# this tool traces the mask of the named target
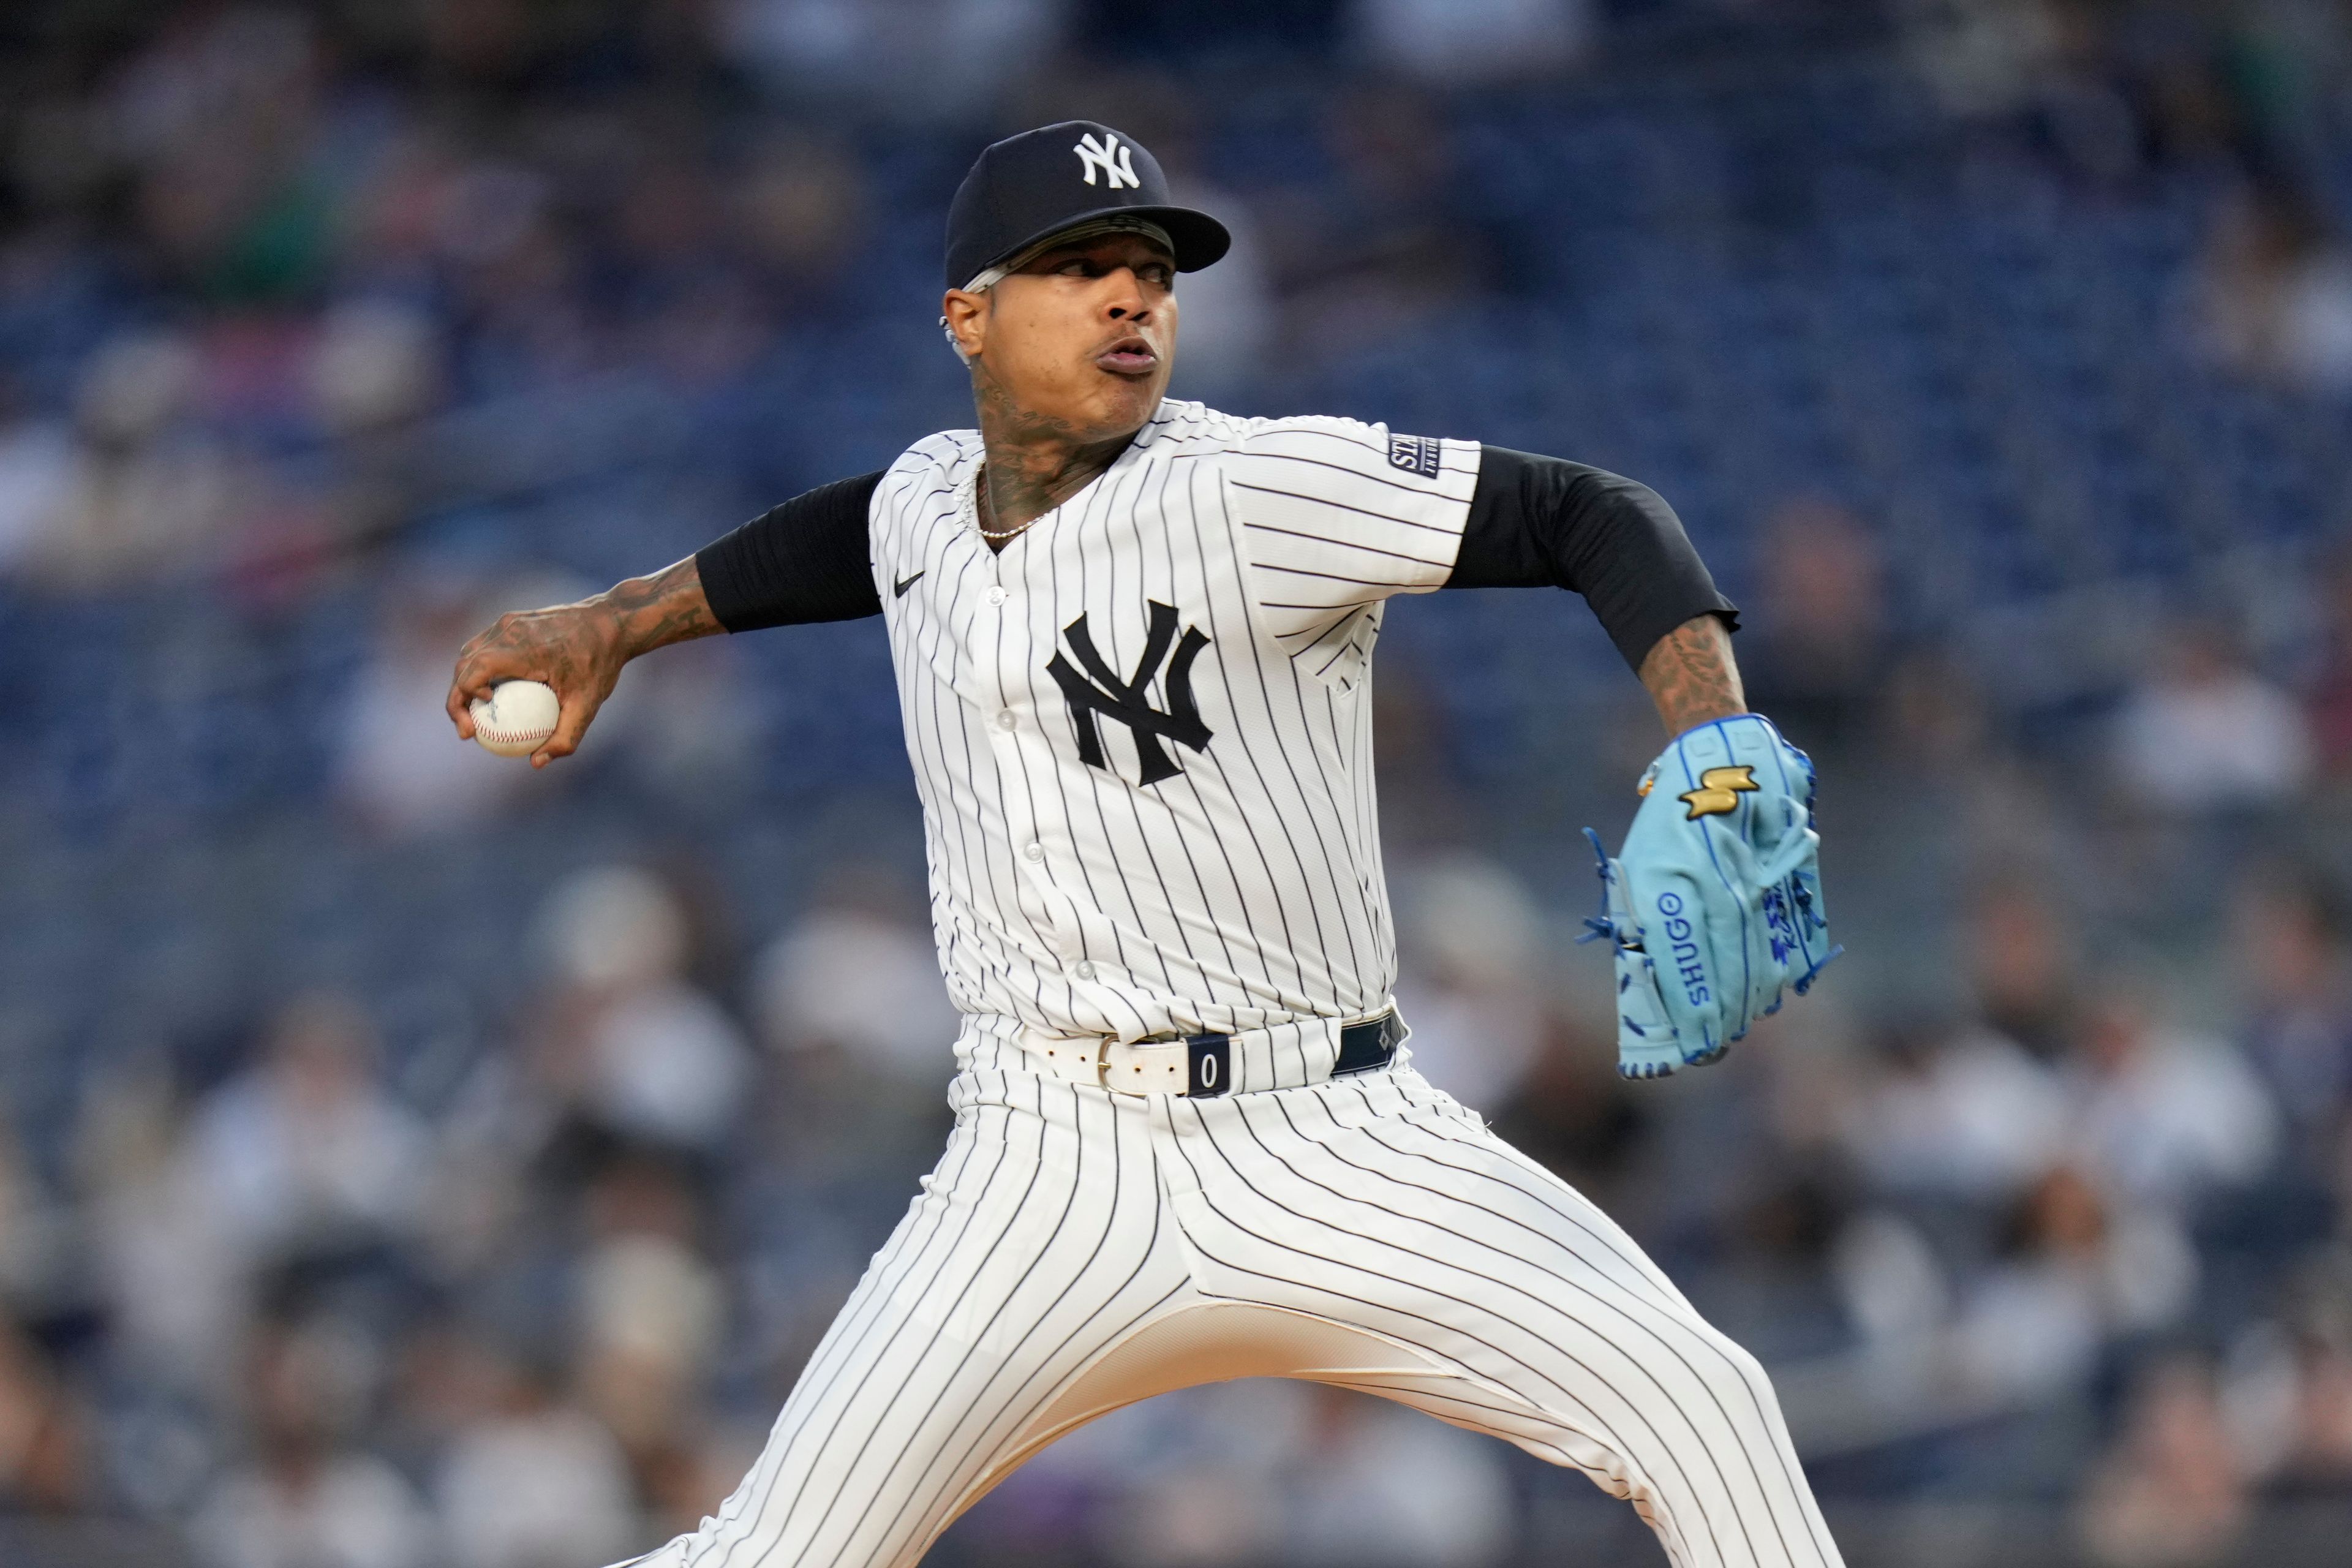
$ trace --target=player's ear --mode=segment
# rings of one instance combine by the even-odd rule
[[[950,289],[943,298],[942,319],[948,338],[960,354],[968,361],[977,356],[983,349],[987,314],[987,295]]]

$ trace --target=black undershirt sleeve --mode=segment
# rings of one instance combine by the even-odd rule
[[[1736,631],[1738,608],[1719,593],[1674,510],[1649,488],[1603,470],[1557,458],[1485,445],[1467,523],[1448,587],[1557,585],[1582,595],[1622,656],[1635,670],[1658,640],[1689,620],[1712,612]]]
[[[858,618],[878,614],[882,608],[869,561],[868,506],[883,475],[878,471],[824,485],[778,505],[698,552],[695,558],[706,598],[719,623],[731,633],[781,626]]]

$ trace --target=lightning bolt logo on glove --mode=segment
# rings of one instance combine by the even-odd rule
[[[1587,939],[1611,938],[1616,957],[1621,1075],[1648,1079],[1715,1060],[1759,1018],[1779,1010],[1784,988],[1803,994],[1824,965],[1842,950],[1830,946],[1820,886],[1812,764],[1760,715],[1747,714],[1703,724],[1675,738],[1643,776],[1638,810],[1619,858],[1609,858],[1597,834],[1585,830],[1601,859],[1604,905]]]
[[[1758,790],[1752,764],[1709,768],[1700,776],[1699,788],[1684,793],[1677,797],[1689,806],[1687,820],[1696,820],[1704,816],[1728,813],[1737,807],[1738,792]]]

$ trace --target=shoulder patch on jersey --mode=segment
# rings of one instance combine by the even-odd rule
[[[1438,441],[1430,437],[1391,434],[1389,439],[1389,462],[1392,468],[1415,473],[1425,479],[1435,479],[1440,471],[1440,446]]]

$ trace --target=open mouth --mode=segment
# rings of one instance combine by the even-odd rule
[[[1140,376],[1149,374],[1158,363],[1157,353],[1140,335],[1130,334],[1116,341],[1098,353],[1093,362],[1110,374],[1127,376]]]

